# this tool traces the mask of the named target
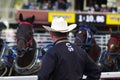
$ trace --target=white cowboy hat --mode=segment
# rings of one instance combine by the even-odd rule
[[[72,24],[68,26],[67,22],[65,21],[63,17],[58,17],[60,18],[54,18],[54,19],[51,24],[51,28],[50,26],[43,26],[46,30],[56,32],[61,32],[62,33],[69,32],[77,27],[77,24]]]

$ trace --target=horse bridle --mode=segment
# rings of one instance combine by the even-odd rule
[[[21,37],[20,37],[18,41],[17,39],[17,44],[19,40],[21,40],[26,41],[24,42],[28,45],[27,46],[26,48],[22,48],[21,50],[25,51],[25,52],[29,50],[32,50],[32,48],[31,48],[33,44],[32,42],[33,40],[32,36],[31,39],[28,41],[25,39]]]
[[[33,41],[32,35],[29,41],[28,42],[25,38],[21,37],[19,38],[21,39],[25,40],[24,41],[29,43],[32,44],[32,39]],[[29,27],[33,27],[33,24],[29,22],[20,22],[19,26],[20,25],[23,24],[27,24],[31,26]],[[33,36],[33,31],[32,34]]]
[[[18,66],[16,60],[15,63],[15,71],[20,74],[30,74],[35,72],[39,70],[40,68],[41,63],[39,59],[38,60],[39,52],[40,51],[36,50],[35,57],[33,61],[30,63],[33,63],[29,65],[23,68],[22,68]]]
[[[85,42],[78,36],[77,36],[74,38],[80,42],[82,44],[77,46],[82,46],[80,47],[86,50],[88,50],[92,44],[93,39],[91,35],[91,38],[88,38],[87,36],[87,40]],[[84,30],[88,31],[89,34],[92,34],[90,30],[87,28],[82,28],[84,27],[78,29],[80,30]],[[88,35],[83,35],[86,36]]]
[[[25,51],[23,52],[31,51],[33,48],[30,47],[34,44],[32,44],[33,40],[33,39],[32,35],[29,40],[30,41],[27,40],[23,37],[19,37],[19,39],[17,39],[17,44],[19,40],[21,40],[26,41],[24,42],[28,45],[27,46],[26,48],[18,49],[18,51]],[[32,27],[33,26],[32,23],[28,22],[20,22],[19,26],[20,25],[23,24],[27,24],[31,26]],[[33,36],[33,33],[32,34]]]
[[[119,63],[118,60],[120,61],[120,49],[118,51],[110,52],[106,51],[106,53],[105,53],[107,58],[112,57],[113,57],[113,60],[110,62],[109,63],[110,60],[107,62],[104,63],[110,65],[112,64],[116,65],[114,67],[115,70],[120,70],[120,63],[119,65],[120,62]],[[111,40],[119,40],[119,38],[116,38],[112,37]]]
[[[120,45],[118,51],[110,52],[107,53],[112,56],[113,54],[113,56],[120,55]],[[111,40],[115,41],[119,41],[120,39],[118,38],[112,37]],[[120,44],[120,43],[119,42],[119,44]]]
[[[35,48],[32,48],[33,44],[33,38],[32,35],[30,39],[27,43],[27,40],[23,37],[21,37],[16,41],[19,42],[17,41],[22,40],[26,42],[27,44],[27,47],[26,48],[22,48],[22,50],[26,51],[24,52],[31,51],[34,49],[35,50],[35,54],[34,58],[31,63],[31,64],[25,67],[22,67],[18,66],[16,59],[15,62],[15,71],[20,74],[31,74],[39,70],[40,68],[40,64],[41,66],[40,60],[38,58],[39,54],[39,50],[37,49],[36,51]],[[32,26],[32,24],[28,22],[20,22],[20,24],[27,24]],[[33,33],[32,32],[32,34],[33,34]],[[28,55],[29,55],[29,54],[28,53]]]

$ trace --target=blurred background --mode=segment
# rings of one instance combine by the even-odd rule
[[[112,23],[108,20],[107,22],[107,16],[109,20],[109,15],[110,16],[109,14],[115,14],[118,22],[120,21],[120,14],[119,16],[120,10],[120,0],[0,0],[0,28],[1,38],[5,40],[9,43],[9,46],[11,46],[15,45],[15,34],[18,24],[18,15],[19,13],[23,13],[23,16],[26,17],[31,15],[34,14],[36,18],[35,20],[34,27],[34,32],[35,38],[40,46],[48,43],[52,41],[51,40],[48,33],[42,28],[42,25],[50,25],[50,23],[51,23],[49,19],[50,19],[48,14],[51,12],[57,12],[54,14],[60,14],[58,13],[62,12],[62,14],[66,15],[70,13],[74,13],[76,16],[74,21],[69,23],[69,24],[73,23],[77,23],[78,25],[79,26],[85,24],[86,26],[86,24],[91,27],[95,34],[96,40],[99,45],[103,47],[106,47],[107,40],[108,40],[110,36],[109,33],[109,28],[110,26],[113,30],[113,32],[119,31],[119,29],[120,23],[118,23]],[[92,18],[95,18],[96,21],[92,20],[94,21],[88,22],[83,18],[91,17],[87,14],[92,14]],[[70,36],[70,41],[73,41],[74,39],[73,33],[71,33]],[[81,22],[81,16],[83,20]],[[68,12],[67,13],[67,14],[64,13]],[[102,18],[97,18],[100,17]],[[101,24],[100,22],[101,20]],[[77,19],[78,18],[80,19]]]

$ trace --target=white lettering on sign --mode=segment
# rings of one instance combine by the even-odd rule
[[[105,23],[105,16],[103,15],[79,15],[78,18],[79,23],[80,22],[93,23]]]

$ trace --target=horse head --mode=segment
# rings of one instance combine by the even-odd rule
[[[30,49],[31,48],[28,48],[32,46],[33,36],[33,23],[35,18],[34,14],[32,17],[29,17],[25,19],[23,19],[23,15],[21,13],[19,16],[20,23],[18,27],[16,35],[17,41],[17,50],[18,48],[17,52],[18,50],[18,55],[21,56],[26,53],[26,51]]]
[[[81,46],[83,49],[88,50],[89,48],[92,44],[93,39],[93,35],[91,31],[88,27],[84,26],[82,26],[76,31],[75,38],[75,43],[77,43],[77,45]]]
[[[75,41],[74,42],[79,46],[85,50],[91,57],[95,62],[98,60],[99,55],[101,51],[100,47],[96,44],[95,37],[94,39],[93,34],[91,30],[89,30],[91,29],[86,26],[81,26],[76,32],[75,37]]]
[[[39,49],[36,48],[38,48],[37,45],[37,44],[34,38],[33,31],[33,23],[35,19],[35,16],[34,15],[30,17],[28,17],[24,19],[22,14],[19,15],[19,20],[20,22],[16,33],[17,45],[17,56],[15,60],[15,71],[19,74],[32,74],[37,72],[41,65],[41,60],[37,57],[40,57],[40,54]]]
[[[115,33],[110,36],[112,37],[108,40],[107,47],[108,45],[108,50],[109,54],[113,54],[111,53],[115,54],[116,52],[120,53],[119,51],[120,49],[120,36],[119,38],[120,33]]]
[[[111,54],[115,55],[116,51],[120,56],[120,32],[113,33],[112,28],[109,28],[110,38],[108,41],[107,45],[108,49],[107,50],[110,55],[113,55]]]
[[[106,72],[107,71],[120,71],[120,33],[119,32],[115,33],[112,32],[112,28],[109,29],[110,34],[110,38],[107,43],[107,48],[105,51],[104,50],[102,54],[101,52],[101,59],[100,57],[99,61],[101,64],[103,68],[102,71]]]
[[[111,37],[108,41],[107,46],[108,49],[107,50],[106,63],[107,66],[113,71],[120,70],[120,35],[119,37],[120,33],[113,33],[112,32]]]

